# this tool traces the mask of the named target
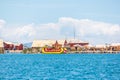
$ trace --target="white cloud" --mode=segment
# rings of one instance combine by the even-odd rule
[[[63,25],[65,30],[67,28],[66,32],[67,31],[69,31],[69,27],[75,27],[76,31],[76,32],[77,37],[81,37],[78,39],[84,39],[92,43],[103,43],[116,42],[120,41],[120,38],[117,36],[120,36],[120,25],[118,24],[114,24],[102,22],[90,20],[88,19],[82,19],[78,20],[80,19],[68,18],[64,17],[59,19],[59,24],[60,22],[62,27]],[[71,34],[73,34],[72,32]]]
[[[33,24],[28,24],[30,25],[24,25],[26,26],[16,28],[15,32],[20,38],[22,36],[31,37],[35,35],[35,32]]]
[[[36,33],[35,28],[34,30],[34,25],[32,24],[29,24],[29,25],[14,27],[7,27],[2,29],[2,34],[1,32],[2,36],[1,34],[2,38],[5,38],[3,39],[11,41],[16,42],[24,42],[31,41],[31,40],[34,36]]]
[[[88,19],[76,19],[72,18],[62,17],[61,19],[60,17],[57,23],[50,23],[37,25],[33,24],[29,24],[27,25],[9,28],[3,28],[2,35],[4,35],[3,38],[6,39],[13,41],[20,41],[24,42],[31,41],[35,39],[65,39],[65,36],[67,36],[67,38],[73,38],[74,30],[72,29],[75,29],[76,33],[76,38],[77,38],[88,41],[91,43],[103,43],[116,42],[120,41],[120,38],[117,36],[120,36],[120,25],[118,24],[114,24],[102,22],[90,20]],[[0,19],[0,25],[4,26],[5,22],[4,20],[1,21]]]
[[[60,22],[58,23],[62,23],[62,26],[70,27],[71,26],[76,28],[77,32],[81,34],[82,35],[93,35],[91,34],[98,35],[109,35],[107,36],[111,35],[114,35],[119,34],[120,28],[120,26],[117,24],[113,24],[101,22],[94,21],[86,19],[81,19],[81,20],[69,18],[60,18],[59,20]]]

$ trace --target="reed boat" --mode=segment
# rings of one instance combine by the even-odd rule
[[[66,53],[66,48],[58,48],[60,49],[48,48],[44,47],[43,49],[42,47],[42,53],[47,54],[59,54]]]
[[[68,52],[67,51],[67,49],[62,47],[62,45],[60,43],[59,45],[57,41],[56,40],[55,45],[54,43],[51,47],[49,46],[50,47],[46,46],[42,48],[42,53],[47,54],[60,54]]]

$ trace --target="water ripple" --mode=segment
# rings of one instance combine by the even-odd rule
[[[120,76],[119,78],[120,72],[120,54],[74,54],[52,55],[34,54],[3,54],[5,55],[0,55],[0,80],[38,80],[120,80]]]

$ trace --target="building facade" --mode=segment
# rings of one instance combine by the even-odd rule
[[[0,53],[4,53],[4,51],[3,40],[0,40]]]
[[[58,41],[56,42],[62,46],[60,47],[64,47],[68,49],[69,50],[74,50],[72,51],[81,50],[81,47],[89,46],[87,45],[90,43],[82,41],[75,39],[69,39],[71,40],[34,40],[32,46],[32,50],[34,53],[37,52],[41,52],[41,48],[46,46],[50,46],[50,48],[53,44],[57,43],[55,42]]]
[[[5,42],[3,42],[4,46],[4,50],[8,52],[22,52],[23,48],[23,44],[19,43],[21,44],[17,43]]]

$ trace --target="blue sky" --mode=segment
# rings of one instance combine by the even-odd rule
[[[79,33],[81,39],[88,41],[95,44],[100,43],[106,43],[108,39],[109,40],[108,43],[113,42],[120,42],[120,38],[117,38],[117,36],[120,36],[119,30],[120,26],[120,0],[0,0],[0,17],[1,23],[0,21],[2,27],[1,28],[0,38],[4,38],[3,39],[12,41],[16,38],[13,37],[17,35],[13,35],[19,32],[19,33],[23,31],[26,34],[22,34],[17,38],[15,39],[22,42],[31,41],[35,39],[50,38],[49,36],[53,35],[54,34],[48,35],[44,35],[44,31],[38,34],[37,32],[40,32],[41,26],[42,24],[42,27],[46,25],[47,25],[48,29],[48,33],[45,34],[47,34],[51,33],[51,26],[60,26],[60,27],[59,28],[59,33],[55,33],[58,39],[59,38],[65,38],[63,37],[65,32],[67,32],[65,35],[66,35],[71,38],[73,34],[72,33],[71,27],[75,27],[77,28],[75,29],[82,27],[83,31],[80,29],[75,33]],[[92,33],[91,32],[89,36],[87,33],[86,35],[84,31],[88,31],[87,30],[83,28],[87,24],[91,27],[93,28],[94,27],[92,26],[97,23],[94,22],[101,23],[105,23],[105,27],[106,24],[110,24],[110,28],[117,25],[118,26],[114,28],[115,32],[119,32],[111,36],[107,36],[110,38],[106,38],[107,35],[100,35],[100,38],[104,38],[105,41],[101,40],[103,39],[94,40],[99,36]],[[16,33],[4,36],[6,30],[9,31],[10,29],[14,30],[17,32]],[[82,20],[83,21],[87,23],[86,24],[85,25],[81,25],[75,26],[73,24],[77,25],[79,23],[75,22],[77,19],[80,24]],[[62,21],[62,24],[61,24],[58,23],[61,23],[62,19],[63,21],[67,20],[67,22],[64,26]],[[35,35],[31,35],[29,34],[33,34],[33,33],[29,32],[29,30],[32,31],[32,28]],[[111,42],[109,39],[114,36],[116,36]],[[28,39],[26,39],[26,37],[24,36],[29,36]],[[81,32],[84,32],[84,36],[83,36]],[[18,30],[19,29],[23,29],[23,30],[16,31]],[[41,36],[39,37],[33,37],[35,36]],[[73,20],[71,21],[68,20],[68,19]],[[63,26],[61,28],[60,24]],[[64,33],[62,34],[62,29]],[[70,27],[66,27],[66,26],[70,26]],[[35,28],[37,29],[34,30],[34,27]],[[25,29],[29,29],[28,30],[25,30]],[[113,33],[112,31],[110,34]],[[92,22],[92,23],[89,22],[93,21]],[[70,23],[68,24],[67,24],[68,22]],[[89,24],[93,24],[93,25],[91,25]],[[96,27],[99,28],[101,27]],[[105,34],[104,30],[103,31]]]

